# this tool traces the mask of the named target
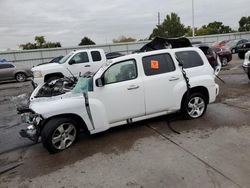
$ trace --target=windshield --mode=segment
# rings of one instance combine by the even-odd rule
[[[72,52],[68,54],[61,59],[58,63],[61,64],[65,63],[73,54],[73,52]]]

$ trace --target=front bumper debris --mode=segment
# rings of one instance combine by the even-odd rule
[[[21,114],[21,122],[24,123],[25,123],[30,125],[25,129],[20,130],[20,133],[19,131],[20,136],[25,137],[23,138],[28,138],[34,142],[37,143],[39,139],[41,130],[41,126],[43,119],[44,118],[40,115],[35,113],[31,110],[27,108],[22,108],[24,109],[18,109],[18,113]]]

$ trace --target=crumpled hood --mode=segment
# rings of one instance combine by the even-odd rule
[[[41,115],[45,118],[47,118],[54,115],[61,114],[76,113],[85,109],[85,100],[83,96],[83,94],[75,94],[67,93],[69,94],[64,94],[64,96],[60,96],[48,98],[34,100],[30,102],[29,108],[35,112],[36,113]]]

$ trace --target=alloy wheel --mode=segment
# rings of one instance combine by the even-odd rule
[[[75,127],[72,123],[64,123],[60,125],[59,125],[55,131],[54,132],[52,136],[52,143],[55,148],[59,150],[63,150],[67,148],[72,145],[76,138],[77,132],[76,128]]]
[[[200,117],[203,113],[205,109],[205,101],[200,97],[196,96],[196,97],[191,98],[191,100],[189,101],[187,110],[190,117],[195,118]]]

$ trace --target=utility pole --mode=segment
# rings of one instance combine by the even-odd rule
[[[158,25],[160,25],[160,12],[158,12]]]
[[[194,0],[192,0],[192,36],[194,39],[195,33],[194,20]]]

